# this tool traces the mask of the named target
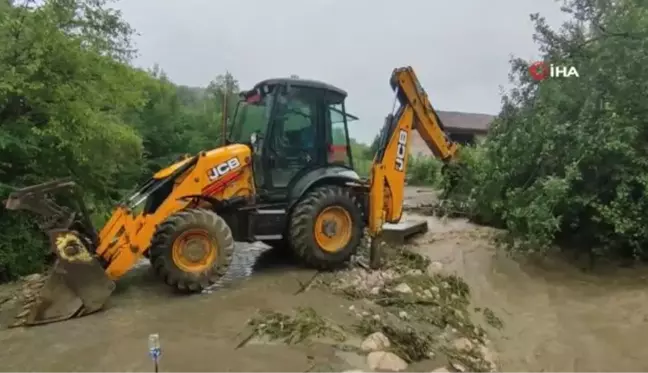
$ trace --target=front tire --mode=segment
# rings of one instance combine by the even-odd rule
[[[295,207],[291,215],[290,228],[290,239],[295,254],[308,265],[320,269],[331,269],[347,262],[356,251],[361,241],[363,234],[363,225],[362,213],[356,200],[347,189],[337,186],[331,185],[317,188],[307,194]]]
[[[199,292],[213,284],[225,274],[230,264],[234,248],[234,242],[231,230],[223,218],[212,211],[201,209],[188,209],[172,215],[159,225],[153,239],[149,250],[151,263],[157,275],[161,277],[167,284],[183,292]]]

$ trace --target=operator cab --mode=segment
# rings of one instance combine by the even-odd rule
[[[358,118],[346,113],[344,102],[347,94],[344,90],[322,82],[293,78],[282,78],[262,81],[249,91],[241,92],[241,99],[237,106],[230,134],[230,142],[249,144],[253,150],[253,162],[255,181],[260,197],[269,197],[273,200],[286,200],[290,189],[303,175],[315,169],[336,166],[353,169],[353,162],[348,131],[348,122]]]

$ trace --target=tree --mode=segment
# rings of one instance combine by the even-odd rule
[[[646,123],[648,84],[648,50],[642,47],[648,39],[648,7],[645,2],[634,0],[568,0],[563,9],[575,17],[559,31],[552,30],[538,14],[531,16],[537,27],[535,37],[547,62],[577,67],[581,78],[553,79],[537,82],[529,77],[527,61],[513,59],[511,76],[516,88],[503,97],[503,108],[476,159],[472,151],[463,152],[471,160],[462,178],[472,185],[461,190],[470,191],[462,197],[471,202],[472,211],[486,221],[507,227],[517,239],[518,248],[537,250],[549,247],[554,240],[567,241],[590,253],[644,257],[648,241],[648,158],[646,150],[648,135]]]
[[[12,4],[0,13],[0,98],[0,184],[5,185],[22,185],[40,182],[53,178],[72,175],[90,193],[92,206],[99,207],[119,194],[120,189],[138,174],[143,149],[141,139],[133,128],[122,117],[143,104],[142,83],[147,79],[146,75],[122,63],[130,57],[129,43],[131,31],[114,12],[104,9],[104,2],[99,0],[49,0],[36,7],[32,3]],[[18,216],[4,218],[0,226],[0,233],[7,236],[0,245],[0,277],[6,277],[39,265],[38,260],[24,261],[28,257],[42,258],[41,247],[35,245],[30,223]],[[3,187],[2,194],[6,196],[8,189]]]

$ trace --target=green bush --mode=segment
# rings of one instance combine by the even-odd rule
[[[447,199],[464,205],[467,211],[488,223],[507,228],[511,234],[515,248],[524,252],[545,250],[558,241],[591,254],[644,258],[648,252],[648,119],[648,71],[644,68],[648,60],[648,49],[641,47],[648,38],[648,5],[632,0],[591,2],[580,0],[569,0],[564,8],[586,25],[578,28],[573,22],[559,32],[552,31],[539,16],[534,16],[538,40],[546,60],[557,65],[576,66],[580,74],[579,78],[552,78],[538,83],[530,79],[527,62],[520,60],[512,60],[512,78],[517,87],[504,97],[504,106],[482,146],[477,150],[462,149],[462,161],[457,172],[461,174],[455,190],[446,193]]]
[[[408,161],[407,174],[409,183],[415,185],[424,185],[437,186],[441,179],[441,169],[443,164],[437,159],[433,157],[419,156],[411,156]]]
[[[0,230],[3,234],[0,243],[0,283],[14,279],[18,276],[42,271],[47,262],[49,249],[45,235],[39,232],[30,216],[24,214],[14,213],[10,215],[3,209],[0,221]]]
[[[129,63],[133,50],[130,40],[133,30],[107,4],[108,0],[47,0],[40,2],[38,7],[25,7],[16,2],[0,1],[0,157],[0,197],[3,201],[11,190],[6,186],[21,187],[70,176],[81,186],[95,223],[105,221],[113,204],[124,192],[181,154],[194,153],[218,143],[212,135],[220,133],[221,101],[211,90],[220,91],[219,85],[226,83],[236,88],[236,83],[231,76],[217,77],[207,90],[196,90],[179,87],[170,82],[159,69],[147,72],[131,67]],[[43,269],[51,255],[43,233],[35,229],[33,214],[0,209],[0,282]]]

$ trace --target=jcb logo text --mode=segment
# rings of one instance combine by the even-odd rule
[[[215,167],[211,168],[208,172],[208,177],[210,181],[216,180],[229,172],[238,168],[242,165],[238,159],[239,158],[234,157],[225,162],[220,164]]]
[[[403,172],[405,167],[405,161],[407,147],[408,133],[404,130],[400,130],[397,147],[395,166],[396,170]]]

